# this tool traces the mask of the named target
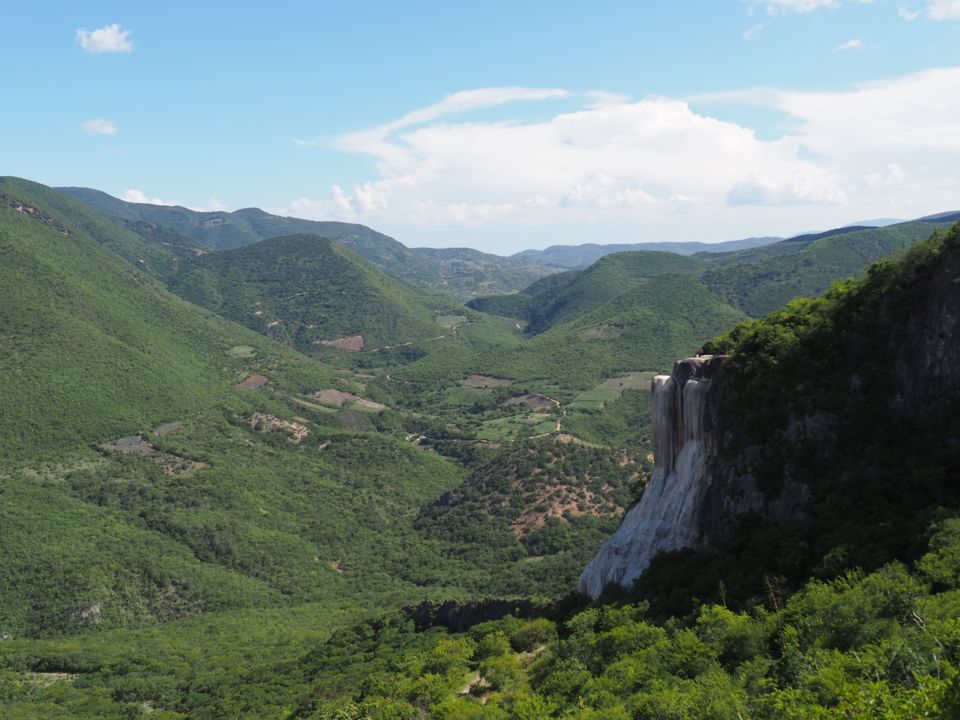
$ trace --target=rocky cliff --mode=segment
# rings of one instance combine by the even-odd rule
[[[768,501],[759,490],[751,473],[728,472],[719,459],[718,451],[722,445],[722,380],[718,381],[726,355],[704,355],[676,362],[671,375],[657,375],[651,383],[651,394],[655,467],[641,500],[628,511],[619,529],[603,546],[583,572],[578,586],[581,592],[597,597],[609,582],[628,587],[641,575],[658,552],[691,548],[709,549],[722,541],[736,516],[755,511],[787,516],[799,514],[807,496],[801,486],[791,484],[774,501]]]
[[[807,526],[804,554],[808,569],[830,554],[861,564],[872,554],[898,556],[896,536],[936,505],[952,504],[960,474],[960,440],[957,436],[960,394],[960,225],[911,251],[900,263],[879,263],[860,281],[843,283],[821,300],[798,302],[762,321],[748,323],[706,348],[733,355],[704,355],[676,362],[671,374],[655,377],[651,389],[655,469],[640,501],[628,511],[618,531],[606,542],[581,575],[579,590],[596,597],[608,583],[632,586],[659,552],[682,549],[715,550],[724,547],[739,519],[751,513],[768,522],[796,521]],[[851,516],[844,524],[857,532],[837,530],[837,508],[865,508],[869,503],[874,512]]]

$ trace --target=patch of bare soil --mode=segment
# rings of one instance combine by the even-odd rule
[[[351,352],[359,352],[363,350],[364,346],[364,338],[360,335],[354,335],[328,340],[315,340],[313,344],[318,345],[333,347]]]
[[[98,446],[106,452],[114,454],[125,454],[151,458],[154,462],[163,466],[164,473],[171,476],[176,476],[191,471],[203,469],[208,466],[204,463],[189,459],[172,453],[159,450],[141,434],[116,439]]]
[[[29,683],[45,687],[52,685],[59,682],[71,682],[78,678],[80,674],[75,674],[59,672],[27,672],[22,674],[20,684]]]
[[[530,392],[519,396],[511,397],[502,404],[505,406],[509,406],[521,404],[532,410],[550,410],[559,407],[559,402],[542,394]]]
[[[315,392],[313,395],[320,403],[331,407],[342,408],[348,402],[352,402],[361,398],[351,393],[334,389],[326,389],[324,390]]]
[[[279,430],[286,432],[290,435],[291,442],[298,443],[310,435],[310,430],[304,425],[300,423],[284,420],[275,416],[263,413],[254,413],[249,419],[249,424],[250,428],[261,432],[268,432]]]
[[[376,411],[381,411],[386,409],[386,405],[365,399],[351,393],[334,389],[327,389],[315,392],[313,395],[320,403],[331,407],[342,408],[349,403],[354,405],[359,408]]]
[[[120,454],[130,454],[142,456],[154,455],[157,451],[155,446],[144,438],[143,434],[137,434],[132,436],[123,437],[100,445],[101,449],[111,453]]]
[[[258,389],[268,385],[269,379],[265,375],[253,374],[244,379],[245,380],[232,386],[236,389]]]
[[[164,423],[154,429],[153,434],[158,437],[162,437],[168,434],[184,427],[185,423],[182,421],[174,421],[170,422]]]

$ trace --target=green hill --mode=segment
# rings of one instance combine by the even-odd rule
[[[602,258],[585,270],[577,272],[568,272],[544,278],[517,294],[500,297],[480,298],[467,304],[477,310],[517,318],[527,323],[526,333],[532,335],[543,332],[553,326],[584,315],[642,283],[648,278],[667,273],[694,272],[702,266],[701,260],[665,252],[642,251],[610,254]]]
[[[0,455],[12,459],[103,441],[211,407],[252,365],[226,354],[231,347],[242,345],[319,383],[331,374],[293,353],[286,352],[254,334],[175,297],[158,282],[114,254],[145,249],[141,240],[111,222],[67,201],[62,208],[37,202],[60,195],[35,184],[6,180],[0,186],[6,204],[1,207],[0,237],[5,261],[0,265],[0,322],[5,340],[0,348],[0,369],[8,380],[0,424]]]
[[[372,376],[346,367],[331,368],[175,295],[135,264],[141,251],[182,262],[176,274],[213,271],[221,257],[235,255],[278,272],[265,291],[331,271],[341,277],[357,271],[366,291],[401,292],[384,300],[398,306],[420,298],[335,243],[311,237],[282,238],[234,251],[191,258],[190,243],[180,244],[181,257],[39,184],[5,180],[0,215],[0,371],[7,380],[0,423],[0,701],[11,718],[134,717],[148,708],[158,717],[276,716],[285,713],[309,684],[288,674],[298,656],[333,630],[372,612],[431,599],[473,596],[508,587],[546,595],[557,592],[557,567],[570,576],[601,537],[596,530],[572,533],[563,543],[492,553],[483,541],[432,535],[418,524],[426,509],[465,480],[467,469],[409,435],[424,418],[370,401],[388,399]],[[324,403],[317,395],[347,396],[354,398],[341,407]],[[489,333],[490,348],[503,349],[503,337]],[[231,259],[231,272],[252,269]]]
[[[483,292],[511,292],[554,270],[536,264],[515,262],[508,259],[468,250],[447,250],[411,249],[392,238],[362,225],[330,221],[313,221],[274,215],[255,208],[244,209],[233,212],[203,212],[177,207],[125,202],[100,191],[87,188],[65,187],[58,191],[98,211],[131,223],[142,223],[167,228],[204,246],[217,250],[233,249],[275,237],[304,234],[325,237],[343,244],[368,261],[399,279],[427,292],[449,294],[466,299]]]
[[[718,267],[707,269],[703,275],[704,282],[721,297],[753,317],[761,317],[781,307],[795,297],[810,297],[822,295],[836,279],[858,275],[872,262],[904,250],[947,223],[917,221],[897,224],[881,228],[844,228],[826,233],[802,236],[764,247],[717,258]]]
[[[541,250],[525,250],[510,256],[510,260],[517,262],[531,263],[559,269],[570,270],[584,269],[605,256],[614,253],[634,252],[643,251],[647,252],[656,251],[685,255],[725,253],[757,247],[776,242],[781,238],[771,237],[757,237],[715,243],[693,242],[644,242],[625,244],[605,244],[587,243],[575,246],[565,245],[550,246]]]
[[[361,335],[366,350],[443,335],[444,329],[434,320],[443,304],[417,294],[384,272],[367,263],[351,250],[331,240],[309,235],[293,235],[262,241],[240,248],[212,253],[195,259],[193,268],[180,274],[170,288],[190,301],[306,352],[317,350],[316,342]]]
[[[585,607],[572,602],[497,620],[475,611],[436,613],[430,628],[417,631],[404,617],[395,615],[336,635],[306,659],[316,683],[293,717],[325,720],[340,717],[401,717],[425,711],[428,717],[508,718],[756,718],[760,720],[787,718],[955,718],[960,712],[960,650],[957,622],[960,592],[960,493],[955,482],[960,464],[957,413],[960,379],[956,366],[960,225],[907,252],[901,261],[877,263],[863,279],[838,283],[822,299],[798,301],[764,319],[746,322],[707,349],[733,353],[714,382],[724,382],[724,441],[734,460],[747,459],[761,483],[800,477],[811,490],[806,516],[791,521],[754,517],[740,524],[735,539],[718,553],[677,552],[661,555],[631,593],[608,597]],[[833,417],[839,421],[836,432],[817,444],[797,437],[814,429]]]

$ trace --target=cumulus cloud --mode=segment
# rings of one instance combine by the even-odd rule
[[[87,53],[108,53],[131,52],[134,46],[129,37],[132,31],[122,30],[118,24],[111,24],[93,31],[82,29],[76,30],[76,40]]]
[[[127,189],[120,198],[127,202],[133,203],[169,206],[181,206],[180,202],[173,200],[165,200],[157,198],[149,198],[142,190],[136,189]]]
[[[838,187],[836,179],[819,169],[803,173],[774,175],[762,173],[752,173],[749,178],[733,187],[727,195],[729,205],[777,206],[815,204],[842,204],[846,202],[846,194]]]
[[[117,131],[117,126],[113,121],[102,118],[96,118],[83,122],[82,129],[89,134],[96,135],[114,135]]]
[[[915,20],[919,17],[920,13],[919,11],[912,11],[903,7],[898,8],[898,13],[901,18],[909,22],[911,22]]]
[[[386,125],[333,138],[331,146],[373,158],[377,173],[353,186],[335,185],[326,196],[302,197],[274,211],[304,217],[364,222],[421,242],[450,243],[451,231],[463,242],[473,227],[478,235],[550,237],[552,241],[625,240],[640,227],[655,237],[716,238],[721,226],[727,238],[751,218],[743,232],[757,231],[757,217],[767,218],[765,232],[788,232],[811,227],[819,217],[824,227],[859,217],[894,214],[909,216],[918,202],[924,212],[955,207],[960,183],[956,170],[960,163],[960,68],[944,68],[893,78],[834,92],[803,92],[771,88],[749,89],[685,99],[654,96],[632,101],[618,96],[551,91],[537,95],[543,100],[564,97],[564,107],[533,121],[451,117],[468,105],[478,108],[519,94],[492,90],[457,93],[458,101],[416,110]],[[773,139],[759,137],[750,127],[718,118],[724,103],[755,105],[784,114],[791,131]],[[602,223],[603,237],[592,237]]]
[[[833,52],[841,52],[845,51],[862,49],[866,46],[861,39],[855,38],[849,40],[834,48]]]
[[[960,19],[960,0],[930,0],[927,7],[928,15],[935,20],[955,20]]]
[[[774,14],[778,12],[787,12],[804,13],[823,8],[834,8],[839,7],[840,3],[836,0],[752,0],[752,5],[764,7],[768,14]]]
[[[765,24],[761,23],[750,27],[743,31],[742,35],[743,39],[748,41],[754,38],[765,28]]]

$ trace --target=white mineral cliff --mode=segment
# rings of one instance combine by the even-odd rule
[[[658,552],[699,546],[701,542],[698,515],[708,484],[705,480],[705,463],[710,439],[704,432],[706,400],[711,381],[704,370],[713,365],[711,355],[683,360],[676,364],[672,375],[657,376],[651,383],[655,468],[641,499],[626,515],[619,529],[603,546],[584,571],[579,582],[580,591],[596,597],[609,582],[629,587],[645,570]]]

